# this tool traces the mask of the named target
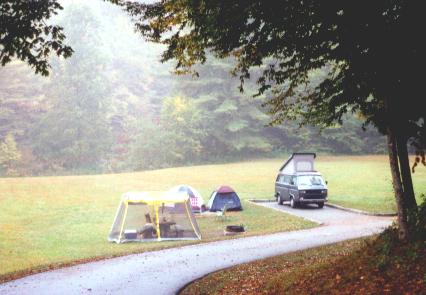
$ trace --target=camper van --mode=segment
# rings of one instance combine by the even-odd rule
[[[327,186],[321,174],[314,170],[314,160],[316,157],[316,153],[293,153],[283,166],[281,167],[275,183],[275,197],[279,205],[282,205],[284,201],[289,201],[292,208],[296,208],[301,204],[317,204],[319,208],[323,208],[324,204],[327,200]]]

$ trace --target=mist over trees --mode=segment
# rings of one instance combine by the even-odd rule
[[[285,121],[280,125],[268,127],[269,119],[261,105],[267,94],[255,98],[256,85],[246,84],[244,94],[238,90],[239,80],[228,75],[234,66],[230,60],[210,59],[208,63],[198,68],[199,78],[188,76],[174,76],[170,73],[172,65],[158,62],[164,47],[143,42],[135,33],[127,15],[113,5],[99,1],[67,3],[64,10],[54,19],[63,28],[67,37],[66,41],[74,50],[73,56],[67,59],[50,58],[51,69],[48,78],[36,76],[28,66],[19,62],[11,62],[0,68],[0,172],[3,176],[115,172],[241,159],[264,156],[276,156],[295,151],[309,151],[350,154],[383,153],[385,141],[376,131],[369,129],[365,132],[361,130],[361,121],[353,115],[348,115],[344,124],[326,129],[320,134],[318,128],[306,126],[299,129],[298,123]]]

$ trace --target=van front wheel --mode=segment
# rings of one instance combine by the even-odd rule
[[[290,204],[291,208],[297,208],[297,204],[292,196],[290,199]]]

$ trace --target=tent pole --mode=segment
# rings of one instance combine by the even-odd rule
[[[158,207],[155,203],[154,205],[154,209],[156,213],[156,219],[157,223],[156,221],[157,234],[158,232],[157,236],[157,240],[160,241],[161,241],[161,233],[160,228],[159,211],[158,213],[159,205]]]
[[[123,231],[124,227],[124,224],[127,216],[128,206],[128,202],[126,202],[125,205],[125,210],[124,217],[122,221],[119,237],[118,243],[122,242],[121,241]]]
[[[189,206],[189,200],[188,200],[184,202],[187,214],[187,216],[190,221],[194,231],[199,239],[201,240],[201,237],[196,230],[194,225],[190,216],[189,209],[188,210]],[[194,217],[195,219],[195,216]]]

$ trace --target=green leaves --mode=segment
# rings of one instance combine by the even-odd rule
[[[270,0],[232,1],[180,1],[166,0],[149,4],[122,3],[133,16],[137,17],[136,27],[147,40],[168,45],[162,61],[176,60],[176,71],[180,73],[199,72],[195,65],[206,61],[206,52],[220,58],[234,57],[236,64],[232,72],[239,77],[242,90],[257,68],[261,67],[262,73],[256,77],[259,93],[273,96],[265,101],[274,124],[279,124],[287,119],[298,120],[303,125],[311,124],[326,127],[342,121],[343,115],[349,112],[362,112],[367,123],[373,123],[382,133],[386,133],[386,126],[393,125],[420,143],[424,127],[424,113],[419,106],[424,98],[420,74],[426,63],[424,52],[425,48],[421,41],[425,24],[419,3],[413,4],[403,1],[377,1],[366,6],[351,2],[331,1],[274,1]],[[322,75],[314,74],[323,71]]]
[[[15,58],[23,61],[33,68],[36,74],[39,73],[45,76],[49,75],[49,56],[52,50],[57,55],[65,58],[70,57],[73,52],[72,48],[64,44],[65,36],[62,32],[62,27],[53,25],[46,24],[49,19],[63,8],[56,0],[50,1],[25,1],[21,0],[15,1],[9,1],[7,0],[0,3],[0,64],[4,66]]]
[[[17,146],[13,133],[8,133],[3,142],[0,142],[0,167],[6,170],[6,174],[11,176],[15,176],[17,172],[15,169],[16,165],[21,158],[21,153]]]

